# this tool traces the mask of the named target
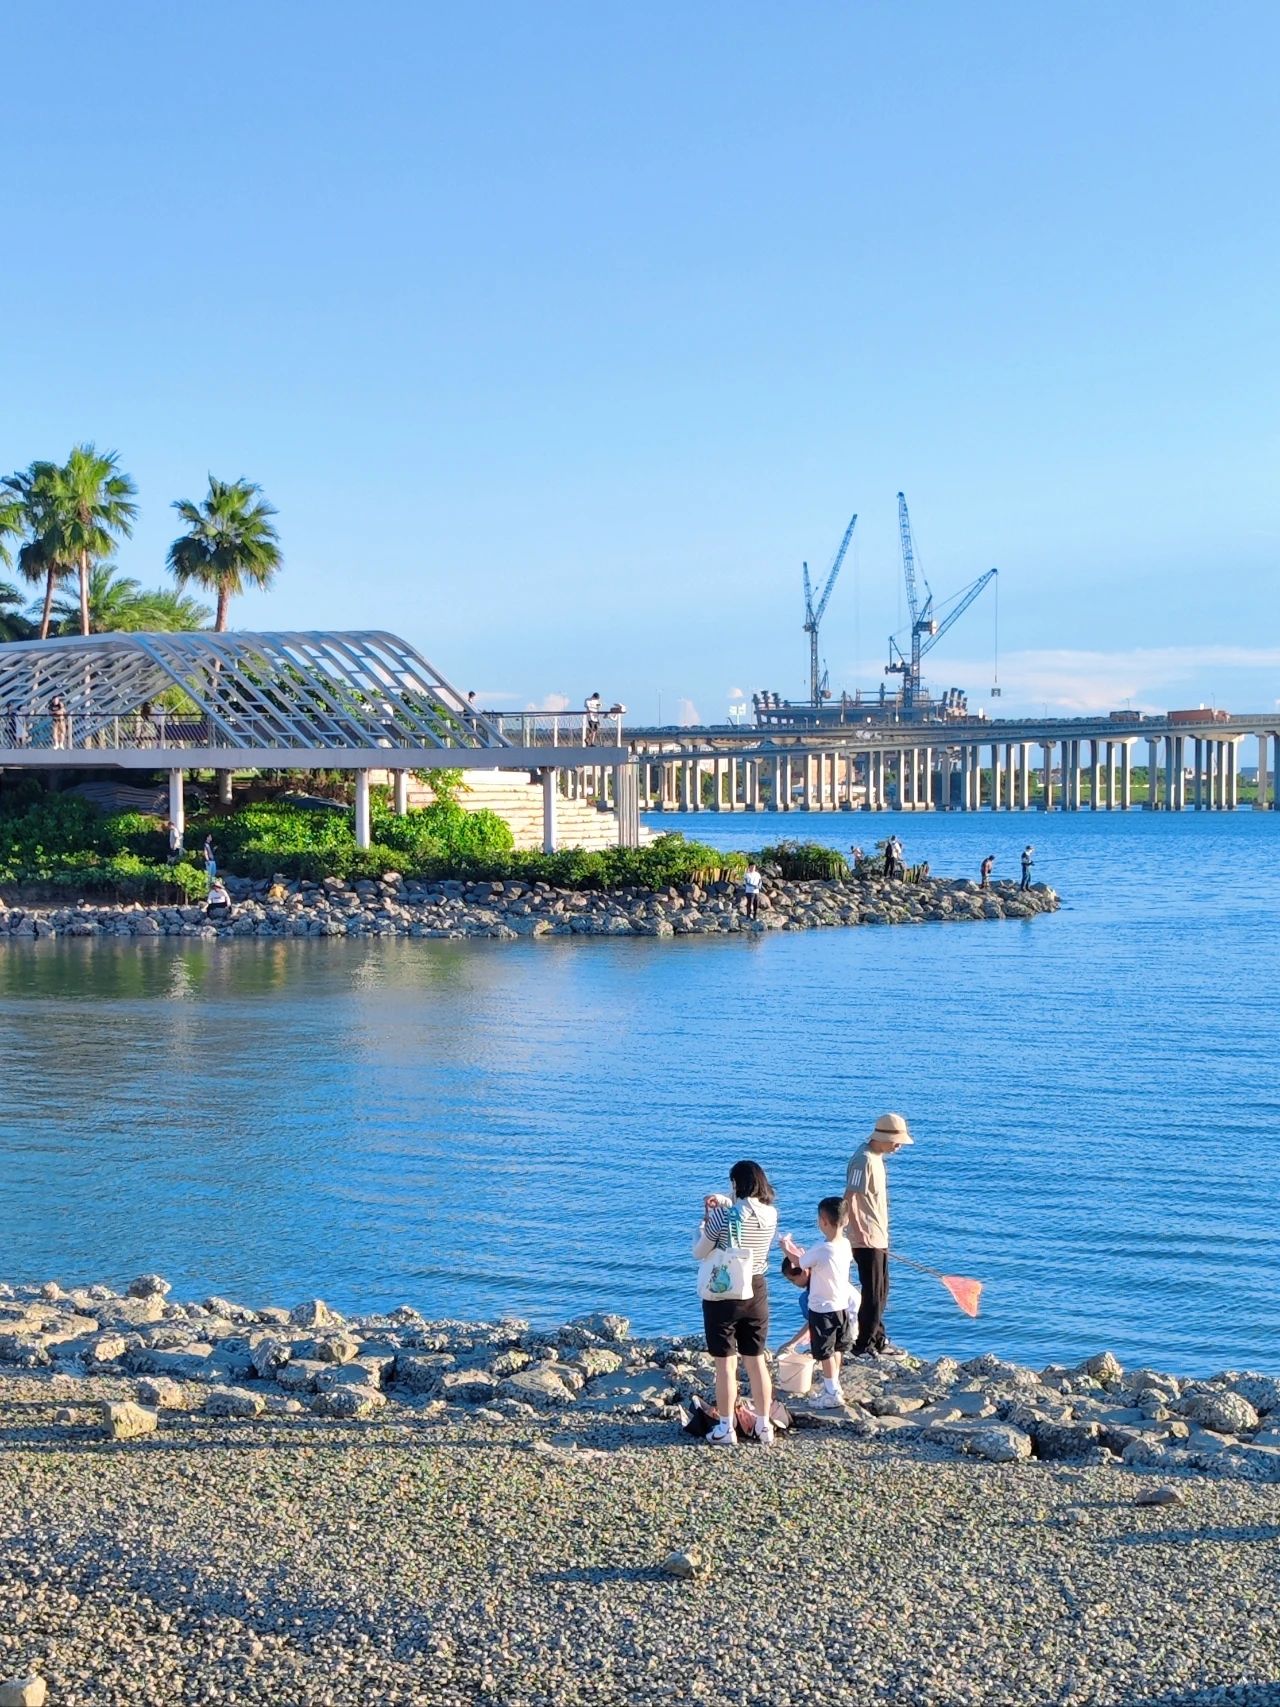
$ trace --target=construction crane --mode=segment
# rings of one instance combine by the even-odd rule
[[[933,596],[927,580],[921,575],[926,597],[922,607],[919,603],[916,584],[916,566],[909,514],[904,494],[899,491],[897,498],[902,560],[910,623],[910,658],[904,655],[895,637],[890,637],[890,660],[884,673],[901,675],[903,679],[902,697],[904,714],[910,717],[920,690],[923,642],[934,635],[935,627],[932,615]]]
[[[808,563],[803,563],[803,584],[805,603],[805,617],[803,628],[810,640],[810,702],[816,709],[829,694],[827,671],[820,670],[819,649],[819,630],[822,618],[848,549],[858,517],[854,512],[828,574],[816,610],[814,605]]]
[[[895,637],[890,637],[890,658],[885,674],[899,674],[902,678],[902,707],[904,718],[910,721],[921,693],[921,663],[923,658],[950,629],[998,574],[994,567],[962,590],[941,619],[934,616],[932,591],[922,571],[919,576],[925,591],[925,601],[920,605],[916,583],[916,563],[908,510],[904,493],[898,493],[899,524],[904,576],[910,620],[910,657],[904,654]]]

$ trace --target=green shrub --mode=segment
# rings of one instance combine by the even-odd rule
[[[760,850],[756,857],[761,866],[774,869],[785,881],[807,881],[845,878],[850,874],[847,860],[839,851],[821,844],[785,841]]]
[[[421,879],[511,879],[580,889],[657,889],[740,879],[747,856],[725,853],[672,832],[639,849],[566,850],[551,855],[515,851],[510,827],[492,811],[465,812],[454,800],[444,799],[399,818],[378,802],[371,811],[374,846],[357,850],[351,811],[308,808],[279,800],[256,803],[221,816],[212,810],[191,819],[186,838],[193,848],[212,830],[222,870],[249,878],[268,878],[278,873],[297,880],[378,876],[390,869]],[[167,866],[167,834],[154,819],[134,812],[103,816],[80,798],[42,794],[7,799],[0,809],[0,882],[46,883],[124,899],[201,899],[207,890],[203,873],[193,862]]]
[[[165,860],[168,852],[167,828],[155,817],[137,812],[125,812],[107,816],[99,822],[99,845],[103,851],[112,854],[132,853],[154,860]]]

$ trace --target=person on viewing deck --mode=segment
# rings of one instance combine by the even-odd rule
[[[753,1290],[751,1299],[708,1299],[702,1303],[707,1349],[715,1361],[716,1404],[720,1419],[708,1437],[710,1445],[736,1445],[734,1414],[738,1390],[738,1358],[746,1363],[754,1416],[753,1432],[758,1442],[771,1446],[775,1435],[770,1419],[772,1385],[765,1357],[769,1325],[767,1256],[778,1226],[774,1191],[762,1167],[752,1160],[741,1160],[729,1170],[733,1199],[713,1193],[704,1200],[704,1215],[695,1238],[693,1255],[701,1261],[715,1249],[730,1248],[730,1216],[737,1220],[741,1245],[752,1257]]]
[[[852,1290],[849,1278],[853,1252],[842,1230],[843,1206],[840,1197],[824,1197],[817,1207],[817,1226],[822,1238],[803,1252],[789,1235],[782,1239],[782,1248],[790,1261],[808,1274],[807,1316],[810,1354],[822,1364],[823,1388],[813,1401],[815,1408],[840,1409],[845,1403],[839,1384],[840,1359],[853,1345],[849,1314]]]
[[[601,697],[598,690],[592,692],[583,703],[586,715],[585,734],[585,744],[594,746],[598,742],[600,722],[603,706]]]
[[[905,1119],[897,1113],[881,1114],[869,1139],[855,1152],[848,1165],[843,1210],[862,1290],[857,1316],[857,1332],[851,1356],[855,1357],[894,1352],[885,1335],[883,1320],[888,1296],[889,1202],[884,1158],[913,1143]]]
[[[745,910],[747,918],[754,920],[758,917],[759,900],[762,884],[762,875],[753,858],[749,863],[743,879],[743,892],[745,900]]]

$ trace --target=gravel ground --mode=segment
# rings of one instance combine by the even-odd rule
[[[126,1443],[98,1439],[88,1410],[53,1427],[48,1382],[15,1376],[0,1391],[0,1678],[35,1669],[48,1678],[50,1707],[223,1704],[535,1707],[691,1702],[801,1707],[838,1700],[924,1704],[1280,1704],[1280,1489],[1235,1481],[1180,1477],[1185,1505],[1138,1507],[1145,1480],[1119,1468],[958,1461],[883,1441],[799,1430],[772,1449],[693,1445],[662,1421],[575,1419],[566,1424],[416,1419],[343,1424],[304,1416],[235,1421],[167,1414],[159,1433]],[[691,1581],[664,1575],[663,1558],[696,1545],[707,1564]]]

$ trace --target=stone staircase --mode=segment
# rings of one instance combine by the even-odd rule
[[[458,803],[467,810],[491,809],[511,827],[517,849],[538,850],[542,848],[543,822],[542,783],[530,780],[528,771],[472,770],[464,773],[466,788],[458,794]],[[617,818],[613,809],[601,810],[589,799],[568,799],[561,795],[557,803],[557,838],[559,847],[597,850],[617,845]],[[433,796],[430,787],[410,777],[408,796],[411,808],[432,804]],[[653,839],[653,832],[641,826],[641,842],[646,843]]]

